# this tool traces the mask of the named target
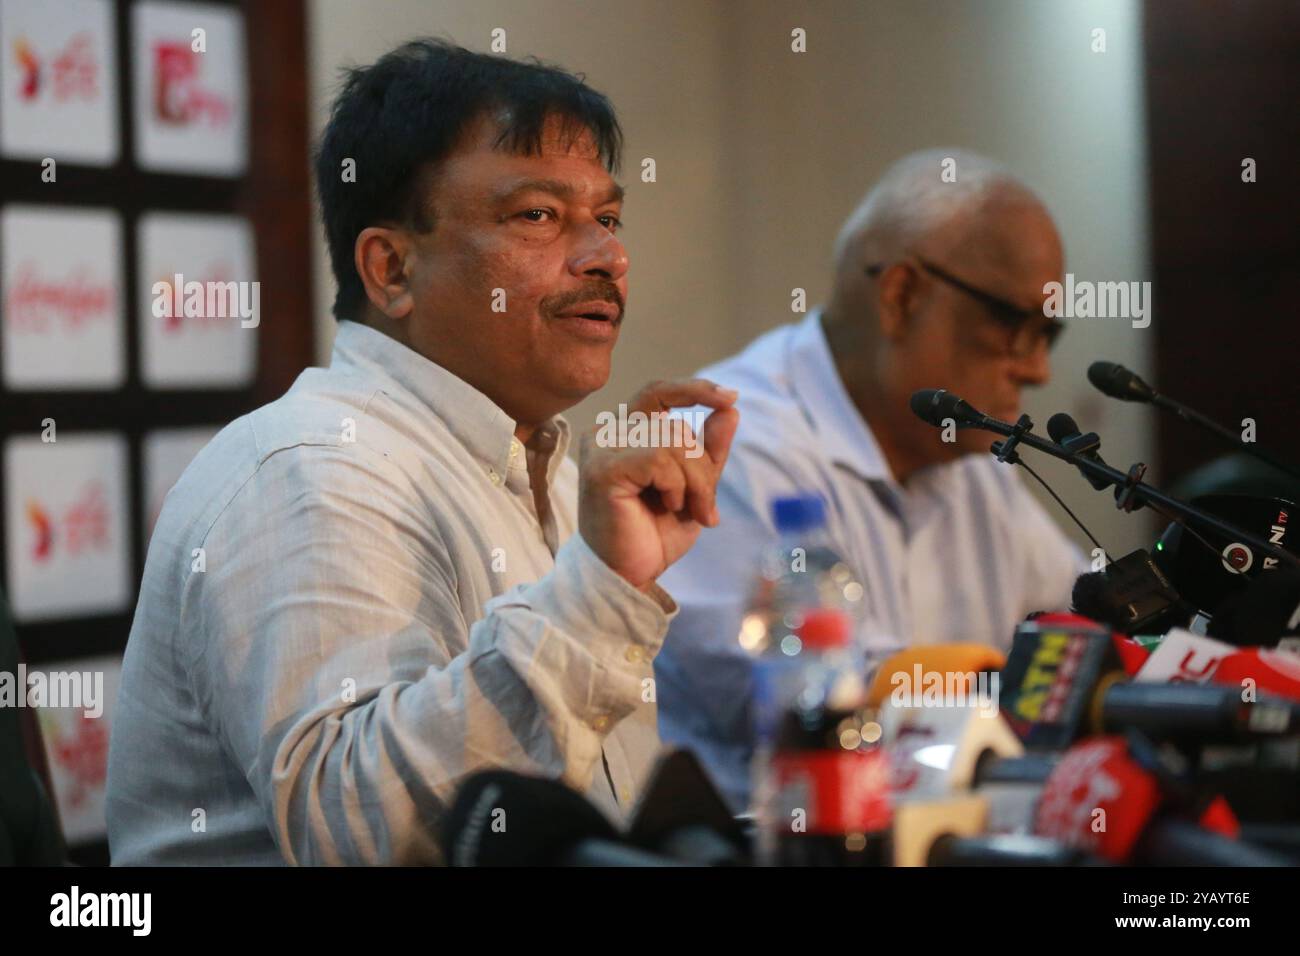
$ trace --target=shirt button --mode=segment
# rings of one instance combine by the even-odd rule
[[[628,662],[637,663],[642,662],[647,658],[643,648],[638,645],[631,645],[625,651],[625,658]]]
[[[489,477],[492,484],[499,486],[501,483],[502,479],[499,473],[494,470],[489,470]]]
[[[511,440],[509,453],[511,458],[517,458],[521,451],[522,447],[516,438]]]
[[[625,804],[630,804],[634,798],[631,790],[627,788],[623,788],[620,792],[620,801]]]
[[[594,717],[591,721],[591,727],[596,731],[602,733],[608,729],[610,720],[608,715],[601,715]]]

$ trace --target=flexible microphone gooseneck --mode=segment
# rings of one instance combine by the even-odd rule
[[[1238,434],[1186,405],[1158,392],[1135,373],[1118,363],[1098,361],[1090,365],[1087,372],[1088,381],[1105,395],[1119,400],[1151,404],[1172,412],[1182,419],[1215,435],[1239,451],[1246,453],[1282,472],[1300,479],[1300,469],[1275,458],[1251,442],[1243,442]]]

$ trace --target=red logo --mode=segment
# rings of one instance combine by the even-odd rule
[[[44,561],[48,559],[52,551],[53,545],[53,524],[51,518],[38,502],[29,499],[27,503],[27,516],[33,530],[34,537],[32,554],[35,560]]]
[[[155,114],[160,122],[175,125],[188,125],[201,122],[214,127],[222,127],[230,123],[233,110],[228,98],[204,88],[200,82],[199,71],[201,54],[195,52],[185,40],[155,43]]]
[[[54,762],[65,770],[71,778],[72,786],[65,797],[71,807],[80,808],[92,790],[102,788],[106,779],[109,738],[107,729],[102,720],[81,715],[76,720],[74,730],[69,734],[56,734],[52,744]]]
[[[37,332],[47,332],[53,319],[59,319],[65,328],[75,331],[92,322],[109,319],[116,304],[116,290],[111,282],[97,282],[87,278],[81,269],[75,269],[67,279],[45,279],[40,276],[34,263],[26,262],[18,267],[17,274],[7,295],[7,312],[11,326]]]
[[[196,325],[209,328],[222,326],[207,320],[236,318],[228,297],[223,297],[220,303],[208,290],[218,284],[223,286],[234,280],[227,279],[234,271],[228,263],[222,262],[215,265],[211,279],[184,281],[178,286],[176,273],[151,283],[151,289],[164,286],[154,300],[160,307],[163,329],[167,332],[181,332],[186,319],[197,320],[189,323],[189,327]]]
[[[104,550],[109,546],[108,523],[109,513],[103,485],[98,480],[87,483],[81,496],[67,508],[61,520],[57,521],[38,501],[29,498],[26,508],[27,518],[33,532],[32,557],[38,562],[48,561],[52,557],[56,540],[61,537],[61,547],[72,557],[91,549]]]
[[[81,32],[71,38],[66,47],[53,58],[50,74],[52,96],[57,103],[74,99],[92,99],[99,94],[97,79],[99,65],[95,57],[92,34]],[[14,52],[20,69],[20,95],[25,100],[33,100],[38,97],[45,77],[40,56],[25,38],[19,37],[14,42]]]
[[[1044,787],[1036,814],[1035,832],[1091,851],[1112,862],[1122,862],[1128,857],[1148,820],[1162,802],[1157,782],[1128,753],[1124,738],[1116,736],[1091,738],[1072,747],[1057,764]]]
[[[1231,573],[1241,574],[1249,570],[1253,564],[1253,553],[1243,544],[1235,542],[1226,546],[1222,553],[1222,566]]]

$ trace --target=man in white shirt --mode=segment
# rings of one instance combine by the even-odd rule
[[[947,149],[910,155],[890,169],[846,223],[835,245],[835,282],[829,303],[801,322],[764,334],[744,351],[700,373],[739,391],[742,424],[717,493],[722,519],[664,579],[682,608],[655,663],[661,736],[698,752],[737,810],[750,799],[750,660],[736,638],[757,569],[757,556],[777,540],[769,508],[772,498],[807,491],[826,499],[830,541],[864,585],[861,648],[874,660],[908,645],[960,641],[1008,648],[1015,624],[1031,611],[1067,606],[1074,579],[1086,569],[1081,555],[1022,486],[1013,468],[990,457],[990,433],[960,429],[952,442],[911,413],[908,399],[917,389],[944,387],[991,416],[1014,422],[1020,413],[1022,389],[1048,381],[1048,351],[1060,325],[1043,315],[1044,283],[1060,280],[1064,261],[1056,230],[1042,202],[1001,167],[975,154]],[[956,182],[943,181],[947,157],[956,159]]]
[[[698,435],[675,447],[600,447],[585,442],[580,466],[566,457],[570,431],[559,413],[606,383],[627,292],[627,255],[617,236],[622,190],[614,181],[621,136],[609,101],[566,73],[423,41],[406,45],[347,78],[316,155],[321,204],[339,294],[334,309],[341,322],[330,367],[305,371],[284,397],[230,424],[199,454],[167,498],[151,542],[126,658],[110,750],[107,812],[111,853],[116,864],[369,864],[440,862],[439,819],[463,781],[478,770],[501,767],[560,778],[615,816],[634,802],[657,745],[651,664],[676,607],[655,581],[717,517],[713,491],[736,427],[735,395],[702,380],[646,387],[630,405],[647,414],[700,403],[715,409]]]

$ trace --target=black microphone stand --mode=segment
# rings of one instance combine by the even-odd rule
[[[1164,493],[1142,481],[1147,466],[1140,462],[1133,464],[1127,474],[1077,452],[1073,452],[1031,433],[1033,424],[1028,415],[1022,414],[1014,426],[979,414],[966,421],[968,425],[1006,436],[1005,440],[992,443],[991,451],[1001,462],[1015,464],[1019,459],[1017,448],[1023,444],[1072,465],[1115,488],[1117,508],[1128,513],[1144,505],[1179,523],[1193,519],[1215,529],[1230,538],[1252,547],[1265,555],[1300,569],[1300,558],[1269,542],[1211,514]]]

